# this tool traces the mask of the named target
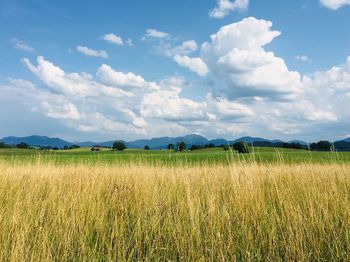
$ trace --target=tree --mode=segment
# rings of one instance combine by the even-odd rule
[[[201,146],[196,145],[192,145],[190,148],[191,151],[198,150],[202,148]]]
[[[229,145],[224,145],[222,146],[224,151],[228,151],[230,149]]]
[[[113,149],[119,151],[123,151],[128,148],[126,146],[123,142],[119,141],[115,141],[113,144]]]
[[[177,143],[177,151],[183,152],[182,151],[186,150],[186,143],[182,141],[183,142]]]
[[[316,143],[313,143],[310,145],[310,149],[313,151],[331,151],[332,149],[332,144],[328,141],[320,141]]]
[[[170,150],[174,150],[174,145],[172,144],[168,144],[167,149]]]
[[[215,144],[213,143],[211,143],[205,146],[208,148],[215,148]]]
[[[244,153],[242,154],[249,153],[249,148],[247,143],[241,141],[239,142],[234,143],[232,147],[233,147],[233,149],[237,151],[239,153]]]
[[[23,149],[27,149],[31,147],[26,143],[22,143],[24,142],[18,144],[17,143],[16,148]]]
[[[300,149],[302,149],[302,145],[299,143],[284,143],[283,142],[282,147],[285,148]]]
[[[11,146],[4,143],[5,142],[0,142],[0,148],[10,148]]]
[[[150,147],[147,145],[145,145],[144,148],[144,150],[150,150]]]

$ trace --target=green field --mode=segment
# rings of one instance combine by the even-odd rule
[[[45,162],[49,162],[65,164],[74,163],[122,163],[126,162],[133,163],[176,164],[190,164],[213,163],[228,164],[237,161],[242,161],[264,163],[350,163],[350,152],[312,152],[305,150],[288,149],[278,148],[258,148],[250,148],[250,154],[238,154],[233,151],[225,151],[221,148],[203,149],[192,151],[178,152],[166,150],[154,150],[128,149],[122,152],[112,151],[109,149],[104,149],[98,152],[91,152],[89,148],[82,148],[70,150],[42,151],[35,149],[0,149],[0,160],[11,161],[35,161],[40,160]]]

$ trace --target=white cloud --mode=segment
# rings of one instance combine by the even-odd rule
[[[30,52],[35,52],[35,49],[24,42],[15,38],[11,40],[15,48],[19,50]]]
[[[28,90],[33,90],[35,89],[35,85],[32,82],[21,79],[16,79],[10,78],[10,83],[15,86],[21,88]]]
[[[125,41],[125,45],[126,44],[129,46],[134,46],[133,40],[130,38],[129,38]]]
[[[336,10],[346,5],[350,5],[350,0],[320,0],[320,3],[324,6],[331,9]]]
[[[217,0],[217,5],[214,9],[209,12],[209,16],[213,18],[222,18],[228,15],[231,11],[240,10],[245,10],[247,9],[249,4],[249,0]]]
[[[197,42],[193,40],[189,40],[184,42],[180,45],[176,47],[170,48],[166,47],[165,49],[164,47],[164,54],[167,56],[172,57],[176,55],[187,55],[198,50],[198,46]]]
[[[92,76],[88,74],[84,73],[67,73],[62,69],[49,61],[45,60],[41,55],[37,59],[38,66],[34,66],[27,58],[22,59],[22,61],[29,69],[33,73],[40,79],[51,92],[67,96],[80,97],[90,97],[102,95],[106,95],[116,97],[130,96],[131,94],[120,89],[115,87],[106,86],[94,81]]]
[[[206,99],[208,104],[208,110],[211,111],[210,114],[213,118],[214,115],[216,119],[220,118],[222,120],[231,120],[244,117],[253,117],[255,114],[253,110],[248,106],[243,104],[244,103],[234,102],[230,101],[224,98],[213,98],[211,94],[209,95],[208,95]]]
[[[108,55],[106,51],[102,50],[94,50],[89,48],[85,46],[77,46],[77,50],[81,53],[87,56],[94,57],[108,58]]]
[[[305,55],[297,55],[295,58],[295,59],[300,61],[303,62],[312,62],[312,59]]]
[[[146,82],[142,77],[131,72],[127,73],[124,73],[113,70],[110,66],[103,64],[97,71],[97,75],[101,80],[102,82],[112,86],[123,88],[138,88],[157,89],[159,88],[156,83],[152,82]]]
[[[52,118],[57,119],[68,119],[77,120],[81,118],[81,116],[77,108],[74,104],[70,103],[53,106],[52,104],[45,102],[42,103],[42,108],[46,115]]]
[[[282,58],[276,57],[273,52],[269,52],[264,49],[264,46],[270,43],[276,37],[280,35],[280,32],[271,30],[272,22],[264,20],[259,20],[253,17],[249,17],[239,22],[222,27],[217,33],[211,36],[211,42],[202,44],[201,56],[203,60],[207,65],[217,86],[221,86],[221,92],[231,98],[260,96],[264,97],[278,98],[282,97],[289,99],[298,95],[302,92],[301,83],[301,77],[298,72],[290,71]]]
[[[12,79],[11,84],[16,85],[16,89],[24,89],[31,90],[24,93],[33,95],[29,100],[38,102],[35,111],[42,113],[50,118],[62,120],[69,126],[85,132],[112,132],[119,131],[127,133],[131,130],[136,134],[142,132],[147,125],[147,123],[140,115],[137,109],[133,108],[142,98],[142,92],[136,92],[124,91],[117,87],[110,85],[106,85],[96,81],[93,76],[83,73],[67,73],[62,69],[41,57],[37,57],[38,66],[33,65],[27,58],[22,60],[25,65],[37,76],[46,89],[40,88],[29,82],[19,79]],[[135,79],[126,74],[121,76],[124,86],[135,86]],[[146,87],[151,87],[151,84],[145,82]],[[110,68],[113,73],[117,72]],[[139,80],[135,74],[136,80]],[[129,85],[126,81],[130,81]]]
[[[191,58],[187,56],[174,55],[174,61],[179,65],[185,67],[201,76],[204,76],[208,74],[208,68],[201,58],[195,57],[197,58]]]
[[[121,37],[116,35],[112,33],[108,33],[110,34],[106,34],[102,37],[105,41],[118,45],[123,45],[124,43]]]
[[[180,122],[185,126],[197,125],[202,127],[212,121],[217,121],[215,124],[219,123],[247,117],[254,115],[254,112],[247,106],[238,102],[232,102],[222,98],[213,98],[211,94],[208,94],[204,100],[197,102],[191,99],[182,96],[183,85],[185,84],[183,79],[178,77],[169,78],[160,82],[161,89],[152,92],[145,95],[142,101],[140,111],[142,116],[147,119],[158,119],[168,121],[175,121]]]
[[[156,29],[147,29],[146,33],[143,38],[144,39],[152,38],[156,38],[161,39],[169,37],[169,34],[165,32],[160,31]]]
[[[333,96],[332,93],[342,92],[343,93],[350,92],[350,55],[347,59],[345,64],[338,66],[334,66],[330,69],[326,71],[318,71],[311,75],[304,77],[304,85],[308,86],[308,91],[312,91],[312,89],[319,89],[315,92],[320,92],[320,89],[326,89],[326,90],[322,90],[324,96],[326,91],[328,90],[330,96]]]
[[[207,119],[204,111],[205,109],[205,103],[198,103],[186,98],[182,98],[179,96],[181,91],[172,89],[174,90],[159,90],[145,95],[141,105],[141,115],[146,118],[153,118],[171,121],[184,121],[199,120],[203,120]]]

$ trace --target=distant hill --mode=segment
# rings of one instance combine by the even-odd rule
[[[242,137],[235,140],[232,142],[245,142],[249,144],[253,142],[272,142],[272,140],[264,139],[266,138],[255,137],[245,136],[247,137]]]
[[[91,147],[96,145],[104,147],[112,147],[114,142],[114,141],[98,142],[86,141],[84,142],[80,142],[76,144],[80,146],[81,147]]]
[[[0,140],[0,142],[4,142],[6,144],[10,145],[14,145],[22,143],[25,143],[32,146],[48,146],[61,148],[65,146],[69,146],[74,145],[71,143],[66,141],[59,138],[51,138],[46,136],[42,136],[32,135],[34,136],[20,137],[13,137],[15,136],[6,137]]]
[[[169,144],[176,144],[183,141],[190,147],[192,145],[204,145],[209,143],[209,141],[205,138],[199,135],[190,135],[179,137],[163,137],[148,139],[143,139],[127,142],[129,141],[123,141],[127,147],[132,149],[141,148],[145,147],[147,145],[152,149],[166,149]],[[93,145],[106,146],[110,147],[113,145],[114,141],[99,142],[93,142],[90,141],[86,142],[78,143],[79,146],[95,146]]]
[[[147,145],[152,149],[166,149],[169,144],[173,144],[176,145],[177,143],[184,142],[186,143],[187,147],[191,147],[193,145],[202,145],[209,144],[209,140],[200,135],[192,134],[193,135],[189,135],[180,137],[171,138],[173,137],[164,137],[148,139],[143,139],[130,142],[127,142],[127,146],[130,148],[142,148],[146,145]]]
[[[307,142],[299,140],[292,140],[287,143],[296,143],[307,146],[309,144]]]
[[[209,144],[211,143],[215,145],[216,146],[226,145],[230,143],[230,141],[225,139],[212,139],[214,140],[210,140],[209,143]]]
[[[338,141],[334,143],[335,149],[338,151],[350,151],[350,141],[349,139],[346,140]],[[348,140],[349,142],[347,142]]]

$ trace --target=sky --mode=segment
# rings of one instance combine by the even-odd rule
[[[232,139],[248,135],[288,141],[295,139],[310,141],[325,139],[333,141],[350,136],[350,0],[297,0],[293,1],[249,0],[179,0],[175,1],[153,0],[144,1],[134,0],[75,1],[61,0],[1,0],[0,8],[0,136],[24,136],[36,134],[62,138],[72,141],[123,139],[127,140],[167,136],[178,136],[195,133],[210,138],[223,138]]]

